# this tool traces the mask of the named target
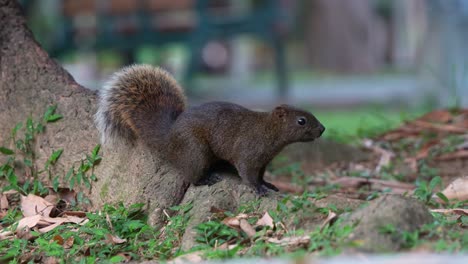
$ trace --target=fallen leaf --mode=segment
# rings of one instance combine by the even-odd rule
[[[82,224],[86,219],[87,221],[87,219],[75,216],[70,216],[66,215],[64,218],[66,219],[66,223],[67,222],[78,224]]]
[[[196,251],[191,253],[190,253],[180,256],[179,256],[168,262],[166,263],[170,264],[174,264],[193,263],[199,263],[203,261],[203,259],[202,257],[204,253],[203,251]]]
[[[25,217],[41,214],[39,215],[48,216],[54,207],[54,205],[53,204],[47,201],[41,197],[31,194],[27,195],[29,196],[21,196],[21,209]]]
[[[256,235],[256,231],[254,229],[248,222],[246,219],[240,219],[240,226],[241,230],[243,230],[247,235],[250,238],[254,237]]]
[[[49,223],[73,223],[78,224],[82,223],[85,219],[73,216],[68,216],[64,217],[53,217],[55,218],[48,217],[44,217],[40,220],[42,221],[45,221]]]
[[[54,223],[50,225],[43,228],[41,228],[40,227],[39,232],[44,233],[46,233],[52,230],[57,227],[63,223],[65,222],[57,222],[55,223]]]
[[[36,226],[41,219],[43,217],[40,215],[32,215],[34,216],[30,216],[22,218],[19,222],[17,228],[17,230],[20,230],[24,228],[24,227],[28,227],[31,228]]]
[[[433,209],[429,211],[439,213],[446,214],[455,214],[464,216],[468,216],[468,209],[458,208],[455,208],[451,209]]]
[[[69,249],[73,246],[74,242],[74,238],[75,237],[71,236],[65,240],[63,245],[64,249]]]
[[[0,194],[0,210],[2,211],[6,210],[5,211],[9,209],[9,203],[6,195],[1,193]]]
[[[1,229],[0,232],[0,240],[3,240],[8,239],[13,237],[14,233],[12,231]]]
[[[445,195],[449,200],[455,199],[461,201],[468,200],[468,176],[464,176],[466,177],[457,178],[445,188],[441,193]],[[440,202],[444,202],[441,199],[436,196],[432,197]]]
[[[248,215],[246,214],[240,214],[234,217],[228,217],[223,220],[222,223],[230,227],[237,228],[241,227],[240,226],[240,220],[248,218]]]
[[[121,244],[126,242],[127,241],[126,239],[122,239],[116,236],[109,234],[106,235],[107,241],[110,244]]]
[[[447,153],[439,156],[435,158],[436,160],[441,161],[451,160],[458,159],[464,159],[468,158],[468,150],[458,150],[458,151],[451,153]]]
[[[273,238],[268,238],[267,241],[271,243],[278,244],[284,246],[291,246],[308,245],[310,241],[310,237],[306,235],[307,236],[301,236],[285,237],[281,239]]]
[[[337,214],[330,210],[328,211],[328,215],[325,221],[321,224],[320,229],[321,230],[328,224],[332,221],[337,218]]]
[[[43,259],[42,263],[47,264],[56,264],[60,263],[58,259],[59,258],[53,257],[45,257],[47,258]]]
[[[468,132],[468,129],[465,128],[452,125],[442,124],[433,123],[419,120],[415,120],[411,123],[413,124],[420,127],[424,129],[430,130],[438,132],[445,132],[450,133],[463,134]]]
[[[450,111],[446,110],[435,110],[426,114],[419,118],[419,120],[427,121],[430,122],[447,123],[451,121],[453,119],[452,114]]]
[[[57,242],[57,244],[62,245],[64,244],[64,240],[62,236],[58,235],[55,235],[52,239],[52,240]]]
[[[235,217],[228,217],[224,219],[223,219],[222,223],[230,227],[233,227],[238,228],[240,225],[240,220]]]
[[[57,204],[60,199],[58,196],[59,195],[54,194],[50,194],[45,197],[43,198],[47,201],[52,204]]]
[[[64,212],[60,215],[64,217],[67,216],[74,216],[84,218],[86,217],[86,212],[80,211],[66,211]]]
[[[214,249],[228,250],[226,249],[230,250],[237,246],[236,244],[229,244],[229,242],[226,242],[216,248]]]
[[[270,228],[274,228],[274,225],[272,217],[267,212],[262,216],[263,217],[259,219],[256,224],[258,226],[269,226]]]

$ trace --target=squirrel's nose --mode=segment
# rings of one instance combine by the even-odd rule
[[[321,123],[319,126],[319,130],[320,136],[324,133],[325,129],[325,128]]]

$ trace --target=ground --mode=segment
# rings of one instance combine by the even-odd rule
[[[0,257],[2,261],[81,262],[110,261],[187,259],[195,262],[205,259],[214,259],[285,256],[333,256],[341,253],[374,252],[468,252],[468,238],[466,230],[468,225],[467,192],[468,180],[461,172],[466,171],[468,163],[467,146],[468,110],[438,110],[401,124],[392,130],[368,133],[373,138],[363,138],[356,134],[348,144],[325,141],[290,146],[279,155],[268,168],[267,178],[280,188],[281,193],[270,193],[268,199],[259,199],[248,187],[241,184],[237,175],[223,175],[224,180],[212,186],[201,186],[189,189],[180,204],[162,212],[165,219],[156,229],[148,224],[143,204],[125,205],[121,203],[105,204],[97,212],[89,209],[83,190],[90,187],[95,179],[94,169],[102,159],[99,148],[95,148],[74,172],[67,175],[68,187],[60,186],[54,177],[47,181],[31,180],[26,182],[11,171],[13,164],[26,161],[15,161],[16,152],[28,152],[28,139],[40,133],[41,126],[53,126],[62,116],[50,107],[41,122],[30,121],[23,139],[18,137],[19,143],[12,149],[2,147],[0,151],[10,159],[1,167],[1,174],[6,180],[0,199],[1,212]],[[46,172],[60,157],[61,151],[53,152],[44,168]],[[44,173],[25,163],[31,174]],[[23,135],[18,127],[17,135]]]

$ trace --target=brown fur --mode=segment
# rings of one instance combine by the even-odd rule
[[[258,193],[265,194],[268,189],[277,190],[275,186],[262,180],[266,166],[281,149],[288,144],[301,141],[310,141],[320,137],[325,129],[321,123],[309,112],[286,105],[277,106],[272,112],[256,112],[235,104],[223,102],[213,102],[201,105],[184,111],[185,107],[185,98],[179,86],[170,75],[162,71],[156,72],[151,70],[149,75],[147,69],[125,72],[110,98],[109,112],[111,116],[109,122],[114,122],[115,127],[124,127],[132,132],[131,136],[147,143],[151,148],[155,148],[161,151],[165,159],[183,172],[187,182],[196,183],[200,181],[210,168],[221,162],[226,162],[235,168],[245,183],[254,187]],[[305,123],[300,125],[300,119],[304,119]]]

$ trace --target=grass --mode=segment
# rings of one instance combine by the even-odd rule
[[[352,143],[360,139],[365,138],[374,137],[384,132],[397,127],[404,122],[413,118],[423,113],[421,110],[416,110],[410,113],[408,111],[392,109],[388,109],[376,106],[369,106],[352,109],[336,110],[327,111],[323,110],[313,111],[314,115],[323,123],[326,128],[326,132],[324,134],[324,138],[344,143]]]
[[[99,213],[89,212],[86,215],[89,220],[85,225],[64,224],[44,234],[32,229],[27,236],[19,236],[6,240],[0,240],[0,263],[39,262],[52,258],[61,263],[94,263],[98,262],[113,263],[131,260],[153,259],[163,261],[197,250],[202,252],[206,259],[228,259],[240,257],[297,257],[312,253],[327,256],[336,255],[353,246],[345,239],[353,232],[353,227],[338,224],[328,225],[308,231],[294,228],[290,229],[283,224],[288,222],[300,226],[300,221],[319,216],[325,218],[329,211],[345,213],[331,204],[324,208],[319,208],[312,202],[312,198],[320,199],[326,197],[333,188],[324,187],[315,192],[306,192],[298,196],[286,195],[278,203],[277,208],[268,212],[275,224],[274,229],[267,226],[257,228],[255,237],[248,237],[244,231],[229,226],[223,223],[223,219],[245,213],[249,224],[254,225],[264,212],[259,212],[259,200],[241,205],[237,211],[214,215],[208,220],[196,226],[198,246],[187,251],[181,249],[182,238],[188,224],[192,204],[181,205],[170,208],[163,225],[156,228],[147,224],[147,215],[143,212],[144,204],[125,206],[121,203],[104,205]],[[4,164],[0,166],[0,179],[7,184],[2,186],[2,191],[14,190],[24,195],[28,194],[47,195],[51,189],[57,191],[61,177],[66,181],[71,191],[78,186],[85,189],[89,188],[97,177],[94,173],[94,168],[102,158],[99,154],[99,146],[95,147],[77,166],[69,169],[67,175],[52,175],[51,170],[66,150],[58,149],[53,152],[45,164],[37,164],[35,149],[36,137],[45,131],[46,127],[60,120],[62,116],[56,113],[56,106],[47,107],[42,119],[36,121],[29,117],[25,123],[14,126],[11,136],[11,145],[0,147],[0,153],[6,157]],[[327,138],[345,142],[353,142],[358,139],[375,135],[397,126],[410,117],[397,111],[374,108],[362,108],[349,111],[320,111],[315,114],[327,127]],[[462,216],[456,219],[440,214],[434,214],[434,222],[415,232],[400,232],[397,227],[385,226],[379,231],[393,234],[404,240],[404,249],[409,250],[424,246],[435,252],[453,252],[468,251],[468,234],[459,225],[468,226],[468,216]],[[432,199],[435,194],[446,203],[447,208],[464,207],[464,203],[451,203],[442,194],[435,191],[441,185],[441,179],[435,175],[430,179],[418,181],[415,197],[430,206],[442,206]],[[305,246],[290,248],[269,242],[269,238],[295,237],[299,235],[308,235],[311,241]],[[1,227],[13,230],[17,221],[23,217],[18,207],[11,207],[0,221]],[[20,180],[15,169],[18,164],[22,164],[29,177]],[[78,208],[87,201],[82,197],[73,208]],[[222,244],[232,245],[227,249],[219,249]],[[296,166],[291,166],[290,170],[301,170]]]

